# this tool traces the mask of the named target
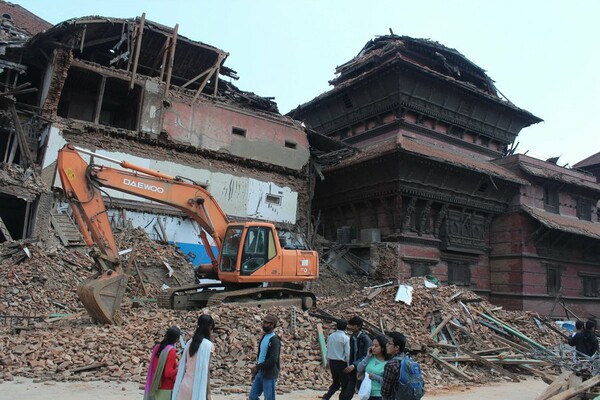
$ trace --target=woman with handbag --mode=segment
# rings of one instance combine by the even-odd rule
[[[144,400],[170,400],[178,367],[177,363],[175,345],[181,334],[179,328],[173,326],[168,329],[163,340],[153,348],[149,366],[144,395]]]

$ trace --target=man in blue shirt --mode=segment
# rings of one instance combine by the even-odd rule
[[[279,338],[274,332],[278,322],[278,318],[272,315],[268,315],[263,318],[262,327],[264,334],[260,342],[257,357],[257,364],[251,368],[253,379],[249,400],[258,400],[261,394],[264,394],[264,400],[275,400],[276,392],[276,383],[280,368],[280,351],[281,343]]]

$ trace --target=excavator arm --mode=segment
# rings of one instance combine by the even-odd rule
[[[200,186],[185,182],[175,177],[122,161],[115,160],[68,144],[58,152],[57,168],[65,194],[72,207],[73,213],[89,246],[98,245],[101,255],[95,258],[104,271],[81,284],[78,289],[78,294],[87,310],[94,319],[102,323],[117,323],[119,306],[125,291],[127,279],[121,268],[118,251],[102,195],[101,187],[106,187],[171,206],[185,212],[202,227],[200,236],[213,265],[213,271],[217,274],[218,260],[209,243],[207,235],[215,241],[217,248],[221,248],[223,239],[229,220],[211,194]],[[81,153],[116,163],[130,171],[103,166],[89,164],[81,157]]]

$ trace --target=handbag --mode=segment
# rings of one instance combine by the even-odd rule
[[[371,394],[371,380],[369,376],[369,374],[365,374],[365,376],[363,380],[359,389],[358,394],[359,400],[367,400],[370,398]]]

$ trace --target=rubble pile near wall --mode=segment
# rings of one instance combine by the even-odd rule
[[[349,318],[357,314],[367,321],[367,328],[376,333],[381,330],[403,332],[407,338],[409,349],[420,352],[417,358],[421,363],[428,382],[437,382],[442,386],[464,384],[470,382],[484,383],[508,374],[492,373],[469,356],[464,356],[458,372],[452,373],[431,355],[450,360],[464,350],[485,351],[485,355],[495,363],[498,370],[503,366],[502,358],[510,358],[509,370],[524,372],[522,368],[541,367],[534,372],[541,376],[551,373],[552,360],[557,361],[560,357],[555,348],[566,340],[561,336],[541,323],[541,319],[537,314],[525,311],[507,311],[493,305],[471,291],[453,286],[442,286],[434,288],[427,288],[422,277],[408,279],[401,284],[412,287],[412,301],[410,305],[394,301],[399,286],[376,287],[364,290],[344,299],[330,299],[321,301],[320,307],[339,318]],[[511,334],[507,328],[486,318],[484,314],[518,331],[542,347],[537,347]],[[440,331],[444,336],[438,335],[431,337],[433,331],[441,324]],[[539,358],[547,359],[548,363],[540,363]],[[483,324],[495,327],[495,331]]]
[[[40,176],[31,168],[24,169],[24,168],[17,164],[0,164],[0,188],[5,187],[8,189],[17,187],[21,190],[26,190],[29,194],[33,196],[44,193],[48,193],[49,190],[42,180]]]
[[[367,327],[374,333],[382,324],[385,330],[405,332],[411,349],[421,364],[428,388],[491,382],[510,378],[509,371],[518,377],[532,372],[519,369],[521,364],[537,375],[547,377],[552,371],[551,364],[540,366],[539,356],[524,342],[509,336],[500,341],[497,334],[475,322],[484,318],[477,312],[487,312],[525,333],[533,340],[549,348],[561,342],[560,337],[551,331],[542,332],[533,321],[531,313],[503,311],[493,306],[470,291],[448,286],[431,289],[424,287],[422,278],[414,278],[408,281],[413,288],[411,306],[393,301],[397,288],[387,287],[358,291],[344,298],[337,296],[319,299],[321,308],[336,318],[349,318],[357,314],[367,321]],[[179,325],[188,339],[193,332],[195,322],[201,311],[189,312],[158,309],[152,304],[124,302],[122,309],[123,322],[122,326],[97,326],[83,313],[50,319],[16,335],[4,335],[0,342],[0,378],[9,379],[14,375],[25,376],[43,380],[83,380],[144,381],[149,353],[154,343],[160,340],[168,326]],[[322,367],[317,335],[317,323],[324,323],[326,335],[333,326],[312,311],[308,313],[288,308],[266,309],[236,305],[224,305],[203,310],[215,317],[217,328],[213,337],[216,348],[213,365],[213,385],[215,392],[245,392],[250,381],[250,368],[256,357],[262,317],[268,312],[276,314],[281,321],[277,331],[282,338],[282,373],[279,383],[280,391],[308,389],[324,390],[329,385],[329,373]],[[442,329],[447,339],[430,339],[431,331],[444,319],[448,328],[453,322],[446,321],[450,316],[469,333],[464,335],[458,328]],[[482,354],[495,366],[481,365],[461,353],[467,351],[488,351]],[[456,368],[451,360],[444,366],[434,358],[449,359],[458,355],[463,357]],[[504,365],[504,358],[517,365]],[[454,347],[450,332],[459,347]],[[458,372],[450,372],[447,368],[455,368]],[[515,345],[507,345],[509,339]]]
[[[76,286],[91,273],[88,269],[92,263],[90,259],[76,251],[57,250],[49,253],[32,240],[25,241],[7,242],[0,244],[0,314],[11,316],[45,316],[55,313],[69,313],[77,311],[82,307],[76,295]]]
[[[175,287],[195,283],[195,272],[188,259],[177,247],[157,242],[150,239],[143,229],[139,228],[132,229],[128,228],[115,235],[119,249],[131,249],[131,253],[127,254],[127,260],[123,261],[124,267],[130,271],[129,292],[130,297],[148,297],[155,298],[163,286]],[[140,274],[144,284],[143,286],[140,281]]]
[[[89,317],[60,320],[38,324],[38,329],[24,332],[20,335],[5,335],[0,341],[0,378],[9,379],[13,376],[24,376],[42,380],[104,380],[145,382],[148,360],[153,345],[162,339],[165,331],[169,326],[178,325],[188,339],[192,335],[200,312],[185,312],[148,308],[132,308],[127,304],[122,308],[123,322],[121,326],[99,326],[90,324]],[[216,327],[212,339],[215,345],[211,379],[214,392],[245,392],[251,379],[250,368],[255,362],[262,327],[261,320],[267,311],[259,308],[224,305],[217,308],[203,310],[215,317]],[[292,329],[292,310],[285,308],[272,308],[268,311],[278,316],[280,320],[278,331],[283,343],[281,358],[282,370],[278,386],[281,391],[289,391],[308,388],[326,388],[330,374],[320,365],[320,351],[317,338],[316,324],[318,320],[301,311],[297,311]]]
[[[47,316],[54,313],[70,313],[81,311],[83,307],[76,295],[76,288],[80,282],[97,272],[92,259],[86,255],[88,249],[72,250],[60,247],[49,251],[40,244],[31,240],[0,243],[0,314],[12,316],[23,315],[38,315]],[[194,282],[194,270],[185,256],[174,246],[152,242],[142,230],[124,230],[117,238],[122,248],[132,248],[129,259],[124,259],[123,264],[124,268],[131,267],[131,274],[126,295],[130,298],[137,297],[155,297],[164,284],[174,287]],[[166,262],[173,271],[170,277]],[[140,274],[145,285],[140,283]]]

